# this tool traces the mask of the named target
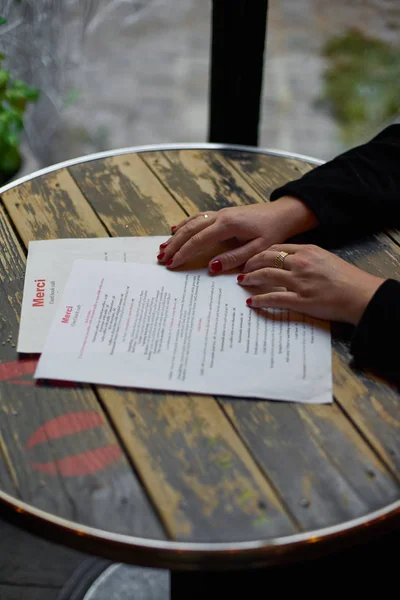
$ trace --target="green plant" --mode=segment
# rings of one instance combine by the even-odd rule
[[[343,137],[347,144],[363,137],[366,131],[378,128],[397,115],[400,108],[400,47],[388,43],[365,35],[357,29],[351,29],[342,36],[333,38],[325,45],[323,53],[328,60],[329,65],[324,74],[324,84],[323,97],[329,104],[333,114],[341,128]]]
[[[39,96],[39,90],[26,84],[22,81],[17,79],[12,79],[9,71],[3,67],[3,62],[6,57],[4,54],[0,54],[0,182],[3,183],[8,180],[11,176],[17,172],[21,164],[20,141],[20,134],[23,129],[23,119],[26,108],[28,102],[36,102]],[[7,20],[3,17],[0,17],[0,25],[4,24]]]

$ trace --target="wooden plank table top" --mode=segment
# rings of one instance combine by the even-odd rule
[[[126,562],[177,569],[246,567],[291,560],[325,551],[333,545],[366,537],[397,525],[400,512],[400,396],[396,388],[370,374],[354,371],[349,352],[350,328],[333,326],[334,404],[314,405],[139,391],[87,385],[38,384],[32,378],[37,356],[17,356],[16,347],[27,248],[30,240],[83,237],[169,235],[171,226],[193,212],[266,201],[273,188],[310,170],[316,163],[297,156],[203,144],[197,148],[184,146],[118,151],[72,161],[38,173],[3,188],[0,197],[0,512],[26,528],[82,550]],[[400,248],[394,233],[381,232],[336,250],[343,258],[382,277],[400,278]]]

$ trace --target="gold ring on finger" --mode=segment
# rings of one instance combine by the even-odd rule
[[[283,269],[284,267],[284,261],[288,253],[284,251],[280,251],[277,255],[275,259],[274,266],[277,268]]]

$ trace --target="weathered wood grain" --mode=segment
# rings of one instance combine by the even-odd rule
[[[259,202],[261,198],[239,173],[226,161],[221,153],[213,151],[199,150],[179,150],[164,152],[147,152],[140,155],[143,161],[147,164],[182,207],[190,214],[198,211],[198,205],[200,200],[204,211],[217,210],[231,206]]]
[[[400,247],[383,232],[367,236],[357,241],[357,243],[348,243],[339,248],[334,249],[336,254],[347,261],[366,271],[383,278],[400,278]]]
[[[103,222],[108,228],[111,224],[113,235],[123,236],[138,235],[169,235],[171,226],[181,219],[181,210],[171,199],[170,195],[146,166],[138,155],[131,154],[83,163],[70,167],[69,171]]]
[[[230,151],[223,151],[222,155],[259,194],[266,200],[273,190],[287,182],[299,178],[315,166],[305,161],[262,154],[252,154],[244,152]]]
[[[15,347],[18,328],[18,316],[23,287],[24,265],[23,254],[4,210],[0,206],[0,304],[1,308],[0,371],[0,455],[5,461],[5,468],[22,499],[50,512],[101,528],[107,526],[115,530],[158,537],[163,535],[162,529],[115,436],[92,390],[82,386],[66,387],[59,384],[52,386],[35,383],[31,376],[35,366],[35,358],[29,357],[19,360]],[[22,229],[27,239],[33,239],[37,233],[25,222]],[[35,204],[35,210],[44,211],[47,198],[44,194],[42,206]],[[69,234],[68,219],[64,219],[64,234]],[[33,229],[35,221],[35,213],[30,221]],[[71,223],[76,218],[70,214]],[[55,230],[47,230],[50,235]]]
[[[164,395],[98,388],[98,393],[115,429],[119,430],[125,448],[158,512],[170,537],[191,540],[243,539],[288,533],[297,526],[305,529],[339,522],[365,513],[398,497],[400,476],[395,435],[397,426],[398,394],[385,383],[364,375],[358,377],[349,365],[348,343],[339,336],[334,343],[334,368],[335,392],[340,406],[320,407],[223,399],[220,404],[224,413],[213,399],[204,397]],[[36,184],[47,189],[36,193],[34,205],[28,193],[19,193],[20,202],[7,192],[4,200],[25,243],[37,237],[69,237],[82,236],[76,228],[77,215],[81,221],[79,227],[98,235],[144,235],[165,233],[187,213],[263,201],[274,187],[305,172],[310,166],[303,162],[251,154],[236,159],[233,153],[201,151],[172,151],[120,157],[97,161],[71,167],[70,176],[56,179],[64,205],[74,209],[55,213],[46,209],[52,182],[45,181]],[[398,252],[385,235],[377,236],[358,254],[346,248],[341,250],[363,267],[396,274]],[[64,446],[53,438],[49,446],[56,463],[64,458]],[[64,389],[67,399],[78,393],[81,402],[88,402],[89,388]],[[98,431],[94,436],[85,434],[90,451],[98,445]],[[38,453],[39,464],[47,450],[36,443],[31,449]],[[17,445],[6,432],[2,439],[16,451]],[[72,434],[71,447],[79,447],[80,433]],[[360,381],[367,391],[363,397],[360,391]],[[39,411],[49,411],[38,400]],[[11,453],[12,462],[22,460]],[[90,205],[83,209],[84,197]],[[77,201],[66,199],[71,194]],[[51,417],[58,417],[54,408]]]
[[[299,406],[291,404],[240,401],[221,399],[221,403],[237,429],[278,491],[291,512],[305,529],[319,528],[348,520],[367,513],[397,499],[400,492],[400,484],[391,477],[372,451],[350,424],[337,406]]]
[[[356,425],[390,469],[398,478],[400,470],[400,460],[399,431],[400,427],[398,391],[387,386],[386,382],[363,372],[358,371],[358,378],[354,378],[354,373],[343,355],[348,348],[342,348],[341,356],[338,352],[334,357],[334,366],[336,375],[334,382],[334,393],[343,410]]]
[[[0,291],[2,300],[1,304],[0,319],[0,349],[2,362],[15,359],[16,352],[15,349],[17,337],[17,331],[14,326],[19,318],[23,287],[25,264],[25,256],[15,237],[11,224],[3,209],[0,205]]]
[[[299,407],[285,404],[231,400],[221,403],[242,436],[297,521],[304,528],[321,526],[339,522],[381,506],[398,497],[399,486],[338,408],[327,407],[323,419],[317,407],[307,409],[307,413]],[[248,193],[249,187],[239,172],[240,163],[230,166],[225,154],[203,151],[160,152],[140,155],[164,185],[188,211],[209,210],[215,193],[222,199],[222,189],[226,190],[225,205],[234,205],[250,199],[255,202],[264,200],[258,192]],[[86,178],[77,179],[84,193],[97,211],[96,198],[91,193],[90,163]],[[284,162],[281,178],[286,177],[285,168],[290,173],[298,163],[298,172],[310,169],[309,165],[290,160]],[[112,403],[105,398],[105,402],[116,419],[116,402]],[[278,180],[279,173],[275,172],[275,181],[264,184],[264,189],[283,182]],[[148,467],[142,477],[150,476],[155,465]],[[336,444],[346,450],[334,456]],[[109,230],[114,233],[114,225],[111,218],[107,223]],[[258,161],[258,155],[248,155],[248,161]],[[131,426],[122,416],[118,416],[118,422]],[[163,522],[172,518],[170,508]],[[146,409],[141,405],[135,412],[139,414]],[[346,454],[350,454],[353,460],[346,460]],[[140,395],[133,402],[142,402]],[[224,188],[224,183],[228,178],[230,183]],[[155,447],[152,440],[146,446]],[[137,446],[137,432],[133,438]],[[116,222],[115,229],[116,234],[119,226]],[[317,436],[316,431],[325,432]],[[198,178],[204,183],[198,185]]]
[[[393,239],[399,246],[400,244],[400,230],[398,229],[387,229],[386,231],[387,235]]]
[[[286,515],[284,508],[254,462],[214,399],[206,397],[167,395],[144,393],[139,394],[99,388],[100,393],[112,419],[134,461],[142,479],[158,507],[164,523],[171,536],[181,540],[216,541],[250,540],[291,533],[296,529]]]
[[[336,334],[333,339],[334,381],[334,395],[344,410],[396,476],[400,479],[400,452],[398,430],[400,423],[397,416],[400,412],[400,395],[389,384],[369,374],[355,372],[351,367],[351,356],[349,352],[349,341]],[[367,236],[354,243],[348,243],[342,247],[334,249],[335,253],[347,261],[371,273],[384,278],[390,277],[400,279],[400,248],[385,232]],[[276,187],[310,169],[311,165],[290,159],[286,160],[279,174],[279,162],[283,159],[261,155],[256,158],[246,153],[229,152],[225,154],[231,162],[257,191],[266,190],[266,197]]]
[[[340,335],[333,336],[334,394],[337,401],[389,467],[392,472],[400,479],[400,439],[399,435],[400,423],[400,394],[396,388],[372,374],[353,370],[352,365],[352,359],[349,349],[349,340]],[[368,236],[354,244],[348,244],[335,250],[336,254],[358,267],[380,277],[400,279],[400,248],[384,233]],[[339,328],[334,327],[334,331]]]
[[[19,234],[26,245],[32,239],[54,239],[57,235],[57,231],[64,230],[64,234],[57,237],[106,237],[107,233],[100,221],[95,215],[90,205],[86,202],[79,189],[66,169],[62,169],[34,179],[11,189],[2,196],[3,201]],[[68,228],[62,226],[64,222],[68,222]]]
[[[348,348],[352,332],[346,336],[336,335],[333,340],[334,356],[334,395],[344,411],[359,429],[396,477],[400,478],[400,440],[399,435],[400,421],[398,417],[400,409],[400,397],[398,389],[373,374],[355,370],[352,366],[352,358]],[[383,278],[400,279],[400,249],[392,230],[389,236],[384,232],[366,236],[353,244],[349,243],[340,248],[335,248],[335,253],[345,260],[366,271]],[[339,328],[334,325],[334,331]]]
[[[13,326],[19,316],[25,257],[21,248],[15,241],[13,232],[9,221],[4,213],[4,211],[0,206],[0,298],[2,298],[0,314],[0,354],[2,363],[12,361],[15,357],[16,333]],[[15,494],[16,490],[15,474],[11,465],[4,440],[0,431],[0,489],[8,493]]]
[[[154,402],[159,402],[168,418],[159,419],[148,407],[149,402],[146,394],[136,394],[99,388],[99,392],[112,418],[115,429],[122,429],[125,422],[129,424],[126,412],[121,419],[121,406],[128,398],[140,404],[140,413],[145,414],[148,430],[153,434],[141,438],[145,430],[130,430],[124,437],[124,443],[130,452],[130,457],[140,474],[171,536],[180,539],[224,539],[261,537],[294,531],[294,527],[269,485],[263,478],[253,460],[240,442],[214,400],[208,399],[218,416],[214,424],[211,418],[203,417],[217,439],[222,438],[214,450],[209,443],[210,434],[198,430],[196,448],[203,448],[201,462],[197,458],[198,469],[189,474],[183,470],[183,465],[192,462],[195,453],[183,431],[180,446],[175,445],[168,454],[168,428],[172,428],[178,401],[184,408],[190,400],[186,397],[165,397],[161,394],[154,396]],[[70,169],[83,195],[100,214],[102,221],[112,235],[126,235],[126,224],[130,233],[158,233],[169,229],[169,224],[181,219],[184,213],[146,165],[136,157],[105,161],[103,177],[98,163],[93,162]],[[70,222],[75,217],[65,214],[62,220],[53,220],[46,234],[55,237],[74,237]],[[169,491],[183,498],[188,495],[194,501],[181,501],[180,507],[165,503]],[[28,240],[35,235],[33,218],[22,229]],[[51,452],[62,460],[63,447],[53,440]],[[203,399],[192,402],[192,414],[203,410]],[[144,446],[151,457],[155,453],[153,461],[142,462]],[[34,210],[44,210],[39,198]],[[83,437],[86,445],[91,443],[86,431]],[[233,499],[230,504],[227,500],[229,490]],[[117,208],[113,210],[113,202],[116,197]],[[48,200],[44,193],[42,203]],[[95,218],[93,212],[87,218]],[[106,402],[111,396],[114,402]],[[162,461],[156,470],[157,461]],[[213,414],[211,408],[206,413]]]
[[[163,534],[145,496],[135,478],[106,419],[90,389],[42,388],[38,386],[15,386],[3,384],[0,394],[1,433],[17,483],[19,495],[26,501],[51,513],[100,528],[110,528],[114,531],[157,537]]]
[[[157,506],[164,524],[171,536],[179,539],[216,540],[248,539],[293,531],[293,526],[279,501],[213,399],[186,396],[138,393],[99,387],[98,391],[116,428],[120,431],[125,445],[150,495]],[[162,194],[163,213],[167,223],[179,221],[185,214],[142,161],[141,170],[135,161],[122,161],[124,172],[118,176],[117,167],[121,162],[107,160],[102,183],[100,166],[90,162],[78,169],[74,166],[71,171],[80,188],[95,210],[101,211],[103,221],[112,235],[121,233],[121,222],[110,210],[106,216],[103,208],[104,194],[111,195],[110,179],[118,183],[118,202],[124,205],[124,222],[132,232],[152,234],[153,221],[148,226],[148,214],[137,209],[139,188],[142,198],[151,198],[154,193]],[[104,192],[99,196],[98,187]],[[143,176],[143,168],[148,172]]]
[[[367,512],[369,506],[376,507],[392,500],[399,493],[398,484],[385,471],[381,462],[377,462],[359,435],[351,427],[343,438],[345,420],[337,409],[331,408],[332,415],[325,423],[325,440],[313,443],[299,407],[292,410],[282,404],[272,406],[262,403],[259,408],[252,409],[246,401],[240,413],[241,404],[234,401],[229,405],[231,419],[238,413],[235,423],[241,422],[241,435],[252,442],[249,446],[266,470],[285,501],[289,498],[295,499],[288,505],[299,522],[305,526],[312,526],[343,519],[345,514],[349,517]],[[288,180],[296,178],[311,168],[309,164],[301,161],[270,156],[231,152],[213,153],[202,151],[202,175],[205,180],[218,181],[221,164],[231,163],[240,178],[245,179],[256,191],[255,201],[266,200],[273,189]],[[383,265],[392,276],[397,273],[396,247],[383,233],[351,248],[340,250],[347,260],[359,261],[359,266],[378,274],[383,272]],[[276,467],[276,477],[272,476],[273,467],[279,459],[279,451],[273,460],[268,450],[264,448],[258,438],[265,436],[265,423],[269,420],[272,409],[276,428],[286,429],[288,418],[299,435],[291,456],[287,448],[287,464],[291,466],[287,477],[283,476],[280,469]],[[198,174],[193,161],[184,158],[184,151],[173,153],[174,160],[170,162],[158,155],[143,156],[165,185],[171,185],[182,176],[195,181]],[[330,443],[331,451],[336,442],[344,443],[356,461],[346,461],[344,457],[340,464],[330,463],[328,459],[329,453],[325,446]],[[310,480],[310,467],[313,471],[312,485],[315,510],[308,506],[306,511],[301,505],[302,493],[301,480]],[[190,208],[192,212],[209,210],[209,199],[193,185]],[[326,470],[331,474],[332,493],[335,500],[336,511],[332,511],[330,502],[325,502],[327,481]],[[381,383],[380,397],[385,405],[395,394],[386,383]],[[335,351],[340,352],[346,364],[350,361],[347,345],[334,341]],[[377,471],[382,475],[368,483],[368,495],[365,488],[365,471]],[[334,380],[342,379],[347,371],[341,368],[341,361],[335,361]],[[357,381],[357,376],[348,368],[349,377],[343,387]],[[230,204],[240,204],[240,192],[229,197]],[[353,409],[352,416],[358,428],[363,420]],[[390,470],[400,478],[400,472],[391,459]],[[309,407],[307,411],[317,419],[318,407]],[[376,435],[367,438],[377,452]],[[275,434],[272,439],[280,449],[280,435]],[[341,402],[342,395],[335,384],[335,392]],[[375,414],[370,427],[378,427]],[[243,423],[248,412],[248,423],[245,432]],[[384,428],[380,427],[380,436],[385,434]],[[251,416],[252,410],[256,411],[257,418]],[[204,174],[209,169],[213,174]],[[213,189],[219,189],[216,182]],[[258,424],[258,429],[254,423],[254,418]],[[392,441],[392,436],[387,436],[388,440]],[[270,435],[274,432],[269,428]]]
[[[0,434],[0,490],[5,492],[14,496],[18,495],[17,489],[12,477],[13,475],[8,455],[6,453],[6,447],[4,441]]]

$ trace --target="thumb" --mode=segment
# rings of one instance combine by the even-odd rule
[[[215,274],[228,271],[244,264],[249,259],[263,250],[267,245],[265,241],[261,238],[252,240],[239,247],[225,252],[215,257],[210,261],[208,266],[211,273]]]

